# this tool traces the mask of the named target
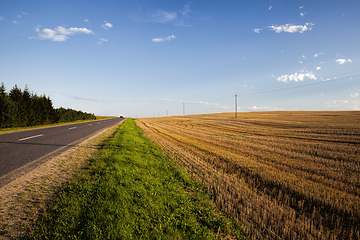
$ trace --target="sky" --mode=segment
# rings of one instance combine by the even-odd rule
[[[25,86],[38,95],[45,94],[52,99],[54,107],[71,108],[101,116],[151,117],[226,112],[235,112],[235,93],[237,97],[238,112],[263,111],[317,111],[360,110],[360,0],[321,1],[292,1],[278,0],[254,1],[226,0],[220,1],[200,0],[196,1],[164,0],[149,1],[131,0],[116,1],[106,0],[67,1],[49,0],[44,1],[12,0],[0,0],[0,82],[4,83],[8,91],[16,85],[23,90]]]

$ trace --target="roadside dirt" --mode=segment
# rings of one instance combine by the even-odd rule
[[[74,147],[49,160],[32,170],[12,181],[0,189],[0,240],[15,239],[20,238],[26,234],[27,229],[33,225],[35,220],[39,217],[41,213],[46,207],[47,202],[54,197],[55,194],[61,187],[65,183],[75,176],[79,169],[83,167],[87,162],[96,156],[101,143],[110,138],[124,121],[110,128],[97,133],[86,140],[78,144]]]

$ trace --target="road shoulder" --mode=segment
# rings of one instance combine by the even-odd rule
[[[32,225],[34,221],[41,213],[46,206],[47,201],[53,197],[55,192],[57,192],[61,185],[76,175],[78,169],[84,166],[88,161],[95,156],[101,143],[108,139],[114,134],[116,130],[124,121],[122,121],[117,124],[109,128],[99,132],[68,150],[55,157],[43,162],[35,168],[25,173],[20,174],[18,178],[12,180],[12,181],[0,188],[0,239],[9,239],[21,237],[25,233],[25,229]]]

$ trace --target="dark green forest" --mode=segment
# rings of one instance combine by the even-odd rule
[[[51,124],[54,123],[69,122],[79,120],[85,120],[96,119],[95,115],[88,113],[71,109],[59,108],[55,109],[53,106],[52,101],[49,96],[41,95],[42,96],[30,92],[27,86],[22,91],[16,84],[8,93],[6,91],[4,83],[2,83],[0,89],[0,128],[22,127]]]

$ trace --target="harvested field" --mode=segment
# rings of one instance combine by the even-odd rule
[[[160,145],[170,155],[186,168],[213,193],[213,200],[224,212],[238,219],[248,235],[255,239],[360,239],[360,112],[278,112],[240,113],[236,119],[232,113],[159,118],[138,119],[137,124],[143,129],[147,136]]]

